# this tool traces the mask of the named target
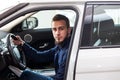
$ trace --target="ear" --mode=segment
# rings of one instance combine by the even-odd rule
[[[68,38],[71,34],[71,28],[69,26],[68,31]]]

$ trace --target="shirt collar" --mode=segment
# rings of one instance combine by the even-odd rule
[[[65,39],[62,43],[58,44],[57,45],[59,49],[69,46],[70,38],[71,37],[69,37],[65,38]]]

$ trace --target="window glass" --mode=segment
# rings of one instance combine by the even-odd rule
[[[31,18],[29,19],[27,19],[27,26],[29,24],[30,29],[29,27],[30,30],[31,28],[31,26],[34,25],[34,27],[36,23],[34,24],[32,23],[36,22],[36,21],[37,18],[37,24],[38,24],[34,29],[50,28],[51,28],[51,23],[53,16],[57,15],[55,14],[60,14],[64,15],[68,17],[70,21],[70,27],[73,27],[74,26],[75,18],[76,20],[76,15],[75,11],[66,9],[67,10],[48,10],[40,11],[31,16],[32,18],[32,19],[36,19],[34,20],[31,21]],[[26,25],[26,21],[24,21],[23,24],[24,28]]]
[[[83,29],[82,40],[81,44],[82,42],[81,46],[100,46],[115,45],[119,45],[120,43],[120,5],[88,5],[86,9],[86,11],[88,7],[89,11],[89,15],[87,11],[85,13],[85,19]]]

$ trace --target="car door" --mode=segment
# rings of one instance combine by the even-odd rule
[[[120,7],[119,2],[104,2],[100,1],[102,2],[89,2],[86,4],[85,15],[83,24],[82,28],[80,44],[78,54],[77,64],[76,71],[75,70],[76,74],[75,80],[113,80],[119,80],[120,78],[120,40],[120,14]]]

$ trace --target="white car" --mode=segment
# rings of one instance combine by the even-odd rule
[[[71,41],[69,49],[69,54],[67,59],[64,80],[120,80],[120,1],[101,1],[67,0],[62,0],[58,1],[52,0],[49,2],[45,0],[45,1],[34,2],[34,1],[31,2],[21,3],[8,9],[8,10],[1,13],[0,16],[0,80],[18,80],[18,76],[14,73],[14,67],[19,67],[22,71],[26,66],[32,70],[35,71],[39,72],[44,75],[48,76],[50,75],[54,75],[54,69],[52,63],[35,63],[30,59],[26,57],[26,59],[23,57],[25,57],[22,51],[17,49],[19,49],[19,48],[12,44],[10,40],[10,34],[20,35],[23,40],[38,50],[45,50],[50,48],[54,46],[54,40],[51,31],[51,21],[52,17],[56,14],[62,14],[68,17],[70,21],[70,25],[72,29],[71,37]]]

